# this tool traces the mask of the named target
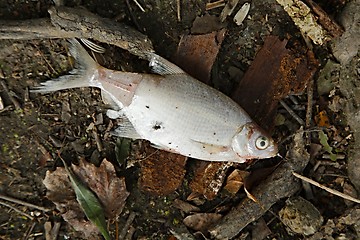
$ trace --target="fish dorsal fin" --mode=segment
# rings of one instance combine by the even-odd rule
[[[150,56],[149,62],[149,66],[153,72],[162,75],[167,75],[180,74],[184,74],[185,72],[180,68],[174,64],[160,56],[154,53],[151,53]]]

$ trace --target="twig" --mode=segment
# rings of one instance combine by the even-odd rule
[[[103,146],[101,140],[97,131],[97,129],[95,125],[94,128],[92,130],[93,136],[95,140],[97,147],[98,151],[101,152],[102,152],[103,148]]]
[[[51,70],[53,74],[58,74],[58,73],[51,64],[46,58],[43,53],[35,43],[34,45],[35,47],[38,51],[40,55],[45,62],[48,66],[50,70]]]
[[[298,178],[322,189],[323,189],[328,192],[340,197],[344,198],[344,199],[358,203],[360,203],[360,200],[351,196],[348,195],[340,192],[336,190],[329,188],[313,180],[299,174],[295,172],[292,172],[293,175]]]
[[[133,238],[133,236],[136,230],[136,228],[132,226],[130,226],[124,239],[125,240],[132,240]]]
[[[10,100],[13,104],[17,110],[21,109],[21,107],[19,103],[15,97],[11,94],[6,84],[2,79],[0,82],[4,90],[7,94]]]
[[[11,205],[5,202],[1,201],[0,200],[0,205],[6,206],[7,207],[23,215],[32,220],[34,219],[32,216],[26,213]]]
[[[142,12],[145,12],[145,10],[140,4],[137,0],[133,0],[138,7],[139,7]]]
[[[133,13],[131,6],[129,2],[129,0],[125,0],[127,7],[129,11],[130,16],[133,22],[138,30],[141,31],[141,28],[136,19],[136,18]]]
[[[208,3],[206,3],[206,11],[210,11],[209,10],[225,6],[225,1],[223,0],[219,0],[214,2]]]
[[[48,10],[51,19],[18,20],[16,21],[0,20],[0,39],[21,39],[25,40],[32,39],[55,38],[83,38],[90,39],[114,45],[129,51],[133,54],[145,59],[149,59],[148,52],[154,52],[152,44],[148,37],[124,24],[116,22],[111,19],[102,18],[82,8],[52,7]],[[136,24],[136,19],[132,17],[135,24]],[[129,8],[128,0],[126,0]]]
[[[55,222],[53,226],[52,226],[51,222],[47,221],[44,225],[45,233],[45,239],[48,240],[56,240],[58,237],[59,232],[61,224],[61,222]]]
[[[314,80],[311,76],[311,78],[309,81],[307,88],[307,102],[306,119],[305,128],[308,129],[311,125],[312,114],[313,100],[313,90]],[[307,134],[306,139],[306,145],[309,145],[311,141],[311,135],[309,134]]]
[[[177,18],[180,23],[181,20],[181,0],[176,0],[177,4]]]
[[[21,239],[25,240],[29,239],[30,235],[35,227],[35,226],[37,223],[35,220],[25,233],[23,238]]]
[[[289,106],[282,100],[280,100],[280,103],[288,112],[301,126],[304,126],[305,123],[304,122]]]
[[[130,226],[134,220],[136,216],[136,213],[135,212],[131,212],[129,215],[129,216],[124,226],[119,235],[118,239],[124,239],[127,234],[128,230],[129,230]]]
[[[0,199],[1,199],[18,204],[23,205],[28,207],[37,209],[43,211],[47,212],[53,210],[51,209],[35,205],[24,201],[20,200],[7,196],[6,196],[2,194],[0,194]]]

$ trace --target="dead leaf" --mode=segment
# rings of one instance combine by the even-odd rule
[[[230,173],[230,174],[227,178],[226,184],[223,188],[232,194],[236,194],[239,190],[244,184],[245,178],[250,174],[246,171],[242,171],[238,169],[235,169],[234,171]]]
[[[64,168],[58,167],[54,172],[47,171],[43,183],[47,189],[46,197],[54,203],[56,207],[60,212],[64,220],[70,224],[76,231],[81,232],[86,239],[98,239],[99,232],[97,227],[92,223],[86,219],[86,217],[79,204],[76,200],[75,192],[72,188],[71,183],[68,177],[67,173]]]
[[[123,209],[125,205],[127,197],[129,196],[129,192],[127,192],[125,182],[125,178],[121,178],[117,177],[115,170],[112,164],[108,160],[104,159],[99,167],[98,167],[84,160],[79,160],[79,166],[73,165],[72,167],[75,173],[82,181],[87,183],[89,188],[93,190],[96,194],[104,207],[105,212],[105,216],[109,219],[114,219],[119,216]]]
[[[266,239],[266,237],[272,233],[268,226],[263,217],[262,217],[258,219],[254,225],[254,227],[252,230],[252,240],[261,240]]]
[[[118,178],[111,163],[104,159],[99,168],[83,159],[80,162],[79,166],[72,167],[76,175],[96,194],[104,208],[105,214],[108,219],[116,218],[121,212],[124,206],[125,201],[129,194],[126,190],[125,182],[124,178]],[[78,202],[76,201],[76,197],[65,169],[58,167],[54,172],[47,171],[46,176],[43,182],[47,189],[47,198],[53,202],[61,213],[64,220],[76,230],[82,233],[86,239],[98,239],[98,230],[96,226],[86,219],[86,217]]]
[[[186,226],[192,229],[197,231],[206,232],[209,227],[218,221],[222,218],[222,215],[221,214],[213,213],[198,213],[186,217],[183,221]]]
[[[326,127],[326,128],[330,127],[330,122],[326,111],[324,110],[322,111],[320,111],[315,117],[315,121],[317,125],[317,126],[322,127]]]
[[[218,17],[212,15],[206,14],[204,15],[196,18],[193,23],[191,30],[191,34],[205,34],[210,33],[215,31],[219,31],[220,29],[225,28],[227,24],[226,23],[222,23],[220,22]]]
[[[173,205],[176,209],[177,208],[186,213],[197,212],[201,211],[200,210],[199,208],[187,202],[183,201],[179,199],[175,199],[173,203]]]

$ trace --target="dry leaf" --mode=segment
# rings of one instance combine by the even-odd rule
[[[129,192],[127,192],[124,178],[118,178],[116,174],[115,170],[112,164],[108,160],[104,159],[99,167],[98,167],[84,160],[80,160],[79,166],[73,165],[72,167],[75,174],[83,181],[87,183],[89,188],[93,190],[96,194],[104,207],[105,212],[105,216],[109,219],[114,219],[121,213],[124,206],[126,202],[127,197],[129,196]]]
[[[223,188],[225,189],[229,192],[235,195],[244,184],[244,182],[245,178],[250,174],[247,172],[236,169],[228,176],[225,187]]]
[[[45,178],[42,183],[46,186],[47,190],[46,197],[54,203],[56,207],[60,212],[65,221],[69,223],[76,231],[82,232],[83,236],[88,239],[94,239],[98,238],[99,231],[95,225],[86,219],[85,215],[76,199],[74,191],[72,188],[71,183],[68,177],[67,173],[64,168],[58,168],[53,172],[47,170]]]
[[[129,194],[126,190],[125,179],[117,177],[114,168],[105,158],[99,168],[89,163],[84,160],[80,160],[80,165],[73,167],[75,174],[94,192],[95,192],[104,208],[105,212],[107,218],[115,218],[120,214],[125,204],[125,201]],[[47,189],[47,198],[53,202],[61,213],[63,218],[67,222],[77,231],[82,232],[86,239],[98,239],[98,231],[96,226],[86,219],[85,215],[76,199],[75,193],[71,186],[67,173],[64,168],[57,168],[54,172],[47,171],[46,176],[43,182]]]
[[[222,215],[221,214],[213,213],[198,213],[186,217],[183,221],[186,226],[192,229],[197,231],[206,232],[209,227],[221,219]]]
[[[177,199],[175,199],[173,203],[173,205],[176,209],[177,208],[186,213],[197,212],[201,211],[200,210],[199,208],[187,202]]]
[[[317,125],[317,126],[322,127],[326,127],[326,128],[330,127],[330,123],[329,118],[326,111],[324,110],[322,111],[320,111],[315,117],[315,121]]]

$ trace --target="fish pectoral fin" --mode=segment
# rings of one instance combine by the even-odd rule
[[[167,152],[179,154],[179,152],[175,151],[175,150],[164,145],[155,144],[151,143],[151,146],[154,148],[161,150],[167,151]]]
[[[103,102],[107,105],[112,109],[116,110],[116,111],[120,110],[120,107],[119,106],[112,98],[108,93],[102,90],[101,91],[101,95]],[[110,118],[115,119],[113,118],[108,115]]]
[[[128,138],[133,139],[142,139],[142,138],[138,133],[132,124],[125,115],[123,115],[121,111],[108,110],[107,113],[107,114],[110,118],[115,116],[118,120],[120,118],[122,121],[118,127],[113,131],[110,133],[115,136]],[[110,117],[109,114],[110,112],[111,117]]]
[[[151,53],[149,62],[149,66],[153,72],[162,75],[168,75],[179,74],[183,74],[185,73],[181,68],[167,60],[160,56],[154,53]]]
[[[224,152],[228,152],[229,151],[229,147],[227,146],[213,144],[200,141],[192,139],[191,139],[194,143],[199,145],[198,147],[204,151],[205,151],[211,154],[216,154]]]

